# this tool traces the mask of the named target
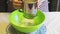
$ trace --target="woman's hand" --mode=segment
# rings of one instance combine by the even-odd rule
[[[20,0],[13,0],[13,7],[16,9],[18,9],[22,7],[22,1]]]

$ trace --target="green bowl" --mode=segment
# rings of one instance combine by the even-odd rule
[[[22,32],[29,33],[34,31],[38,29],[44,24],[43,21],[45,20],[45,16],[43,12],[39,10],[37,12],[37,16],[33,18],[33,19],[35,23],[35,25],[34,26],[22,27],[18,24],[24,19],[23,13],[21,12],[18,11],[20,10],[16,10],[12,12],[9,16],[9,20],[11,25],[17,30]]]

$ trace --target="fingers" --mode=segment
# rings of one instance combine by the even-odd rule
[[[16,8],[21,8],[22,4],[22,1],[20,0],[13,0],[13,6]]]
[[[16,6],[22,6],[22,1],[20,0],[21,1],[17,0],[13,0],[13,5]]]
[[[22,3],[22,1],[14,0],[13,1],[13,3],[18,3],[18,4]]]
[[[22,4],[13,3],[14,6],[22,6]]]
[[[16,9],[22,8],[20,7],[23,5],[19,4],[14,4],[13,2],[13,7]]]

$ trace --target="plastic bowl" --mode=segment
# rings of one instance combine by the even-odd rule
[[[33,19],[35,23],[35,25],[34,26],[22,27],[18,24],[24,19],[23,13],[21,12],[18,11],[20,10],[16,10],[12,12],[9,16],[9,20],[12,26],[17,30],[22,32],[29,33],[34,31],[38,29],[44,24],[43,21],[45,20],[45,16],[43,12],[39,10],[37,12],[37,16]]]

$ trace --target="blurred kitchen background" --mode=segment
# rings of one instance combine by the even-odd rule
[[[48,8],[51,13],[52,11],[60,11],[60,0],[48,0],[47,4],[48,3]],[[11,10],[11,7],[7,7],[11,5],[8,5],[8,4],[12,4],[7,2],[7,0],[0,0],[0,12],[9,12]],[[12,5],[11,6],[12,6]]]
[[[48,0],[49,2],[49,11],[60,11],[60,0]]]

